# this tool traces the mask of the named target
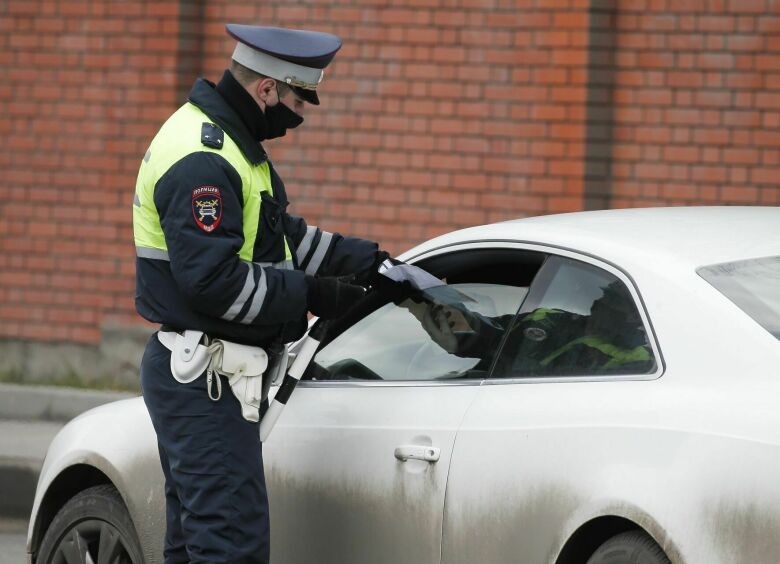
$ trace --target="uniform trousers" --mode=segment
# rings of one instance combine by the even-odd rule
[[[268,502],[264,474],[258,424],[246,421],[226,379],[222,377],[222,397],[217,401],[212,401],[207,394],[205,374],[187,384],[177,383],[170,371],[170,351],[162,345],[154,333],[147,344],[141,365],[141,384],[144,400],[157,435],[159,453],[165,480],[166,514],[167,529],[165,537],[164,560],[166,564],[193,563],[267,564],[269,560],[270,535]]]

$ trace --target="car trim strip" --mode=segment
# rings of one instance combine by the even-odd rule
[[[659,378],[657,373],[650,374],[610,375],[557,376],[545,377],[523,377],[448,381],[418,380],[368,381],[325,381],[301,380],[297,386],[316,388],[341,387],[349,388],[360,387],[429,387],[452,386],[471,386],[517,384],[530,384],[551,383],[549,384],[596,382],[631,381],[650,381]]]

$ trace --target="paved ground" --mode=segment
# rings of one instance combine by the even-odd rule
[[[24,564],[26,560],[26,537],[28,517],[38,473],[49,444],[63,424],[55,422],[0,420],[0,564]]]
[[[63,423],[57,422],[4,420],[0,419],[0,455],[8,457],[42,460],[51,441],[56,434],[62,427]]]
[[[59,422],[0,420],[0,517],[13,518],[29,518],[38,477],[48,446],[63,424]]]
[[[27,523],[26,520],[13,520],[0,518],[0,564],[24,564],[26,561],[26,550],[25,546],[26,540]]]

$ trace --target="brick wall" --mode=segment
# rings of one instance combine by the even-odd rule
[[[608,142],[611,146],[611,188],[607,203],[614,207],[692,204],[780,204],[780,5],[774,2],[750,0],[666,1],[649,0],[641,2],[618,2],[620,9],[598,14],[598,37],[612,41],[611,55],[604,58],[607,85],[612,87],[601,109],[611,108],[612,119]]]
[[[4,79],[0,91],[0,125],[5,149],[0,152],[2,216],[4,226],[0,240],[0,335],[10,338],[99,343],[103,324],[138,322],[132,312],[134,273],[130,206],[139,159],[155,130],[178,101],[177,87],[180,80],[178,48],[179,2],[51,2],[14,0],[0,3],[0,66]]]
[[[311,28],[340,34],[345,44],[323,81],[322,106],[309,109],[304,127],[267,146],[288,187],[293,211],[326,228],[372,238],[394,252],[454,228],[515,217],[591,208],[694,203],[780,203],[777,173],[780,161],[780,7],[768,1],[596,0],[448,0],[252,1],[241,0],[85,1],[7,0],[0,4],[0,102],[2,135],[0,205],[4,226],[0,240],[0,339],[99,344],[107,327],[139,325],[132,305],[134,261],[130,207],[138,163],[157,127],[181,103],[197,74],[217,81],[233,47],[223,23],[236,22]]]
[[[521,2],[467,1],[454,8],[442,7],[453,3],[435,1],[383,2],[368,1],[307,4],[237,2],[211,1],[207,10],[206,45],[206,75],[218,76],[234,44],[224,32],[221,22],[277,22],[288,27],[313,27],[342,36],[345,45],[323,81],[322,107],[310,110],[305,127],[269,147],[288,185],[295,211],[335,229],[359,233],[397,251],[449,229],[527,215],[581,209],[584,126],[582,106],[586,96],[587,16],[586,2]]]

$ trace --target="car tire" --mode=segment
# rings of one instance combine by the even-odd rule
[[[36,560],[36,564],[55,564],[75,562],[83,563],[96,562],[115,562],[123,564],[143,564],[144,558],[130,515],[118,491],[112,485],[100,485],[86,489],[69,500],[58,512],[44,535]]]
[[[586,564],[672,564],[669,559],[661,548],[648,534],[643,531],[633,530],[614,536],[601,545],[588,560]]]

